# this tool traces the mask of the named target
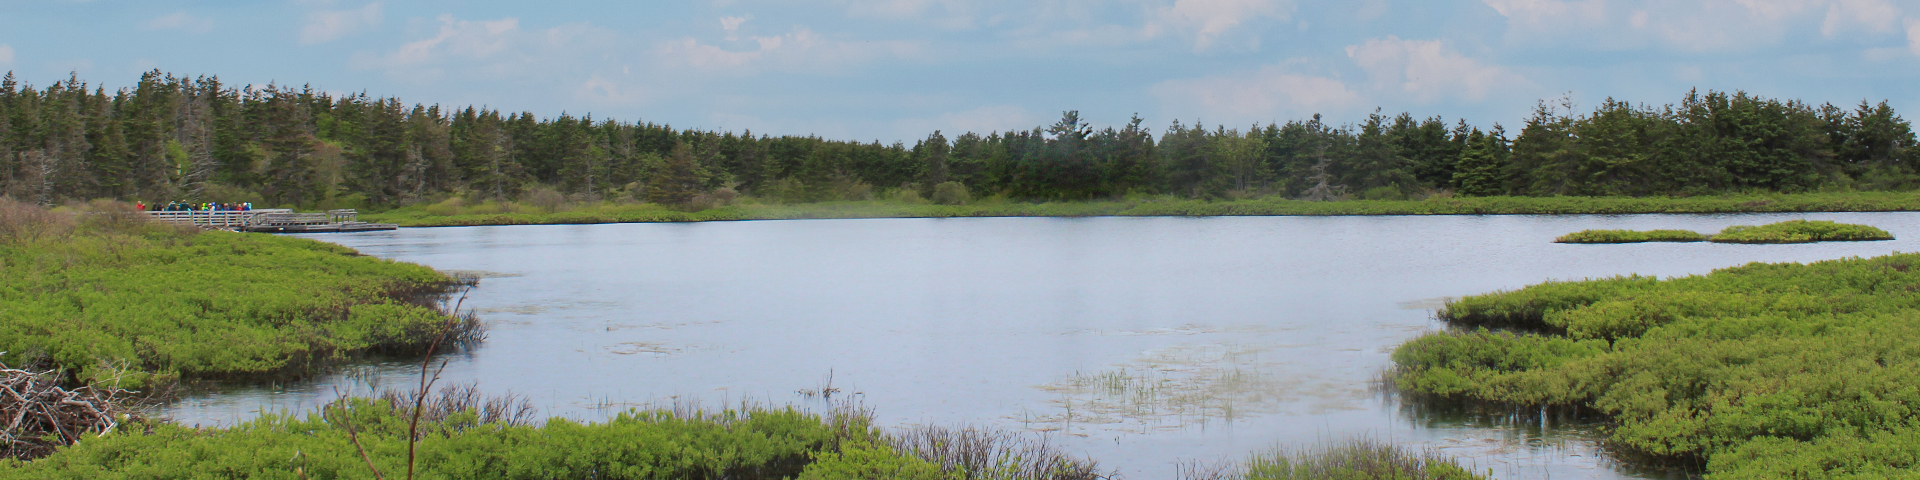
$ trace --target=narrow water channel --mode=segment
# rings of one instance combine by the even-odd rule
[[[1920,216],[1904,213],[1734,215],[890,219],[434,228],[311,236],[373,255],[485,276],[464,305],[480,311],[492,330],[483,346],[451,356],[443,380],[528,396],[548,414],[591,420],[629,408],[696,402],[717,406],[749,402],[822,408],[821,390],[873,407],[883,424],[969,425],[1037,431],[1134,479],[1171,478],[1177,462],[1233,460],[1274,446],[1299,446],[1364,436],[1443,451],[1499,478],[1609,479],[1666,477],[1617,465],[1596,449],[1594,426],[1556,415],[1444,414],[1402,403],[1377,383],[1395,345],[1443,326],[1430,318],[1441,299],[1559,280],[1631,274],[1675,276],[1754,262],[1809,261],[1920,250]],[[185,423],[231,424],[267,411],[307,412],[335,394],[413,382],[419,364],[374,363],[295,385],[235,386],[197,394],[168,408]],[[1553,237],[1587,228],[1680,228],[1712,233],[1724,227],[1802,218],[1870,224],[1892,232],[1898,241],[1796,245],[1651,244],[1561,246]]]

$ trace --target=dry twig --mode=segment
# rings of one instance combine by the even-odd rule
[[[85,386],[72,389],[62,388],[58,371],[35,371],[12,368],[0,363],[0,428],[0,458],[33,459],[51,454],[57,447],[74,444],[87,434],[107,434],[123,422],[135,418],[133,391],[120,389],[116,386]]]

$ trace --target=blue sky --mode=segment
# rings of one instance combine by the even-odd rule
[[[397,96],[410,103],[481,105],[550,117],[565,112],[690,127],[889,142],[923,137],[929,132],[1023,129],[1053,122],[1062,110],[1078,110],[1098,125],[1118,125],[1136,113],[1157,129],[1174,120],[1241,126],[1323,114],[1331,123],[1356,123],[1377,108],[1517,127],[1538,101],[1567,95],[1583,111],[1609,97],[1656,104],[1673,103],[1690,88],[1729,90],[1843,105],[1886,99],[1903,112],[1920,104],[1920,0],[1475,0],[1310,2],[1279,0],[865,0],[807,1],[768,0],[532,2],[514,1],[0,1],[0,67],[39,87],[77,72],[83,80],[118,89],[152,68],[187,75],[214,74],[232,84],[310,84],[323,90]]]

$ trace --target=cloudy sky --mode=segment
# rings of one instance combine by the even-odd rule
[[[1316,2],[1280,0],[757,0],[528,2],[435,0],[401,2],[346,0],[242,1],[0,0],[0,67],[37,86],[66,78],[70,72],[110,89],[128,85],[146,70],[217,75],[231,84],[309,84],[328,91],[393,95],[411,103],[475,104],[551,117],[564,112],[689,127],[892,142],[923,137],[929,131],[1024,129],[1054,121],[1063,110],[1078,110],[1097,124],[1120,124],[1136,113],[1157,128],[1175,119],[1236,126],[1322,115],[1333,123],[1355,123],[1377,108],[1514,126],[1540,101],[1567,95],[1582,110],[1608,97],[1661,104],[1674,102],[1690,88],[1728,90],[1846,105],[1885,99],[1902,111],[1920,106],[1920,0],[1361,0]]]

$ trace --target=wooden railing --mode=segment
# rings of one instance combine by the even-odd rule
[[[225,229],[242,229],[256,227],[309,225],[321,225],[356,221],[357,211],[349,209],[333,210],[323,213],[297,213],[287,209],[261,209],[245,211],[224,210],[220,211],[153,211],[145,212],[151,220],[167,223]]]

